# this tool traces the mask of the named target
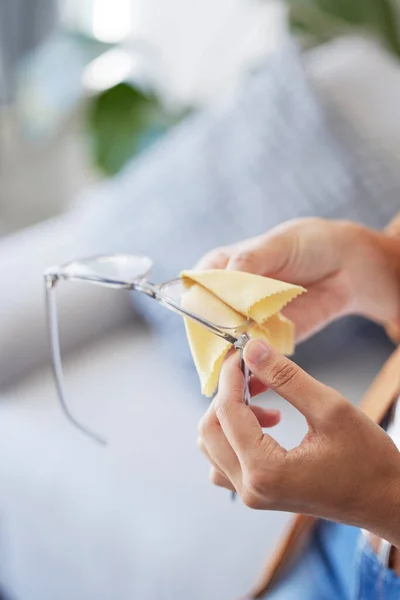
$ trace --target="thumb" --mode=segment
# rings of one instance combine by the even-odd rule
[[[311,424],[316,424],[325,417],[327,406],[327,400],[332,402],[341,397],[337,392],[314,379],[293,362],[279,353],[259,339],[252,339],[246,345],[244,351],[244,359],[254,375],[262,382],[267,385],[301,412]]]

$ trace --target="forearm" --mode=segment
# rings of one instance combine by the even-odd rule
[[[375,240],[377,245],[380,249],[382,255],[383,269],[387,274],[389,285],[392,290],[390,308],[387,315],[383,315],[385,324],[389,322],[393,322],[400,325],[400,239],[389,237],[384,234],[376,234]]]
[[[384,306],[389,310],[378,311],[374,316],[375,320],[384,324],[388,333],[395,343],[400,343],[400,214],[389,225],[384,233],[380,233],[373,231],[368,231],[369,243],[377,249],[377,255],[381,261],[380,269],[382,273],[386,273],[385,279],[388,283],[388,289],[393,290]],[[366,510],[365,519],[363,526],[380,538],[387,540],[400,550],[400,452],[398,458],[398,473],[392,471],[389,475],[387,485],[380,484],[377,488],[375,494],[371,495],[365,503]],[[399,553],[397,553],[396,567],[400,573],[400,566]],[[385,469],[386,457],[382,456],[382,465]]]
[[[400,218],[398,218],[387,228],[384,244],[385,253],[392,265],[393,273],[396,280],[400,282],[400,260],[398,255],[400,250]],[[400,344],[400,309],[397,307],[397,318],[388,320],[385,324],[387,334],[391,337],[395,344]]]

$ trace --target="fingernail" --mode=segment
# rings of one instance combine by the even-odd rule
[[[270,351],[269,347],[265,343],[260,340],[252,340],[247,343],[245,350],[245,356],[247,361],[252,364],[256,365],[260,362],[266,358]]]

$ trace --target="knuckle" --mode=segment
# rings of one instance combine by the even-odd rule
[[[268,382],[271,387],[276,388],[290,387],[292,388],[297,387],[300,377],[300,371],[299,367],[290,361],[284,358],[277,361],[270,365],[268,376]]]
[[[244,489],[241,494],[241,498],[244,505],[249,508],[254,509],[256,509],[255,502],[255,500],[253,496],[248,490]]]
[[[229,483],[226,477],[214,467],[211,467],[209,473],[210,482],[219,487],[226,487]]]
[[[229,254],[228,249],[224,247],[221,246],[221,247],[216,248],[213,253],[213,257],[215,258],[219,258],[224,259],[228,258]]]
[[[198,430],[199,438],[197,439],[201,440],[202,437],[203,439],[206,431],[205,420],[205,418],[204,417],[199,421],[197,429]]]
[[[203,417],[200,421],[198,425],[198,433],[201,438],[205,438],[213,428],[219,426],[219,423],[216,417],[216,414],[214,410],[209,410]]]
[[[220,402],[216,404],[215,410],[215,414],[216,418],[218,420],[218,424],[221,420],[225,420],[230,417],[231,410],[231,406],[229,402]]]
[[[211,467],[209,471],[209,480],[215,485],[219,485],[220,481],[220,476],[217,470],[213,467]]]
[[[212,251],[207,254],[204,260],[210,267],[215,266],[227,261],[229,258],[229,254],[226,248],[220,247]]]
[[[260,497],[259,497],[250,489],[245,488],[242,492],[241,497],[244,504],[249,508],[256,510],[258,510],[264,507],[264,505],[261,501]]]
[[[203,452],[205,451],[205,445],[203,440],[201,436],[200,435],[197,439],[197,446],[200,451]]]
[[[329,404],[326,408],[325,413],[325,418],[328,423],[334,425],[340,421],[347,420],[349,414],[352,409],[352,405],[342,396],[338,393],[334,392],[330,400]]]
[[[243,270],[251,270],[257,267],[257,254],[255,249],[250,249],[246,250],[243,250],[234,254],[231,259],[231,263],[238,267],[239,267]]]
[[[243,474],[243,489],[242,498],[245,505],[251,508],[259,508],[265,493],[265,482],[259,471],[255,470],[251,470]]]
[[[230,253],[229,248],[219,247],[208,252],[200,258],[197,262],[195,268],[208,269],[219,268],[223,268],[229,260]]]
[[[201,438],[205,438],[210,428],[210,419],[206,416],[204,417],[203,417],[199,423],[198,427],[198,431],[199,435]]]
[[[246,488],[251,491],[255,495],[262,495],[265,490],[265,479],[258,470],[253,470],[247,475],[246,480]]]
[[[243,501],[248,507],[256,509],[264,508],[272,508],[278,506],[281,497],[282,479],[278,471],[267,471],[255,470],[244,476],[243,495]]]

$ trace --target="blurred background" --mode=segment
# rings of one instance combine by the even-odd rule
[[[211,248],[258,234],[290,218],[313,215],[354,220],[382,229],[400,208],[400,1],[392,0],[217,0],[0,0],[0,504],[0,586],[6,598],[21,600],[133,600],[233,600],[248,592],[287,523],[288,515],[254,513],[207,483],[207,466],[196,449],[196,424],[208,404],[200,395],[180,320],[149,301],[118,292],[75,283],[60,285],[59,295],[62,346],[70,404],[80,419],[110,439],[107,449],[99,449],[65,423],[57,405],[46,336],[42,274],[47,267],[87,255],[120,252],[148,254],[155,262],[154,280],[174,277]],[[380,330],[357,318],[337,324],[298,349],[295,360],[356,403],[392,349]],[[284,417],[274,434],[287,448],[297,444],[305,432],[304,421],[294,409],[269,393],[259,401],[281,408]]]
[[[227,96],[238,83],[238,79],[268,48],[277,34],[270,21],[279,22],[280,7],[259,3],[223,0],[215,7],[212,2],[195,3],[191,6],[180,0],[165,3],[124,0],[108,1],[43,0],[26,2],[2,2],[1,28],[2,159],[1,230],[6,233],[58,213],[67,207],[76,191],[102,176],[116,173],[128,160],[191,111]]]

